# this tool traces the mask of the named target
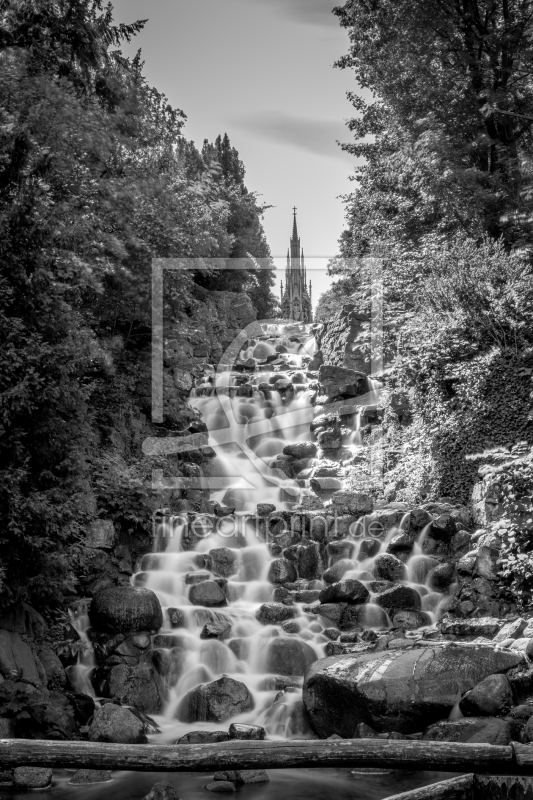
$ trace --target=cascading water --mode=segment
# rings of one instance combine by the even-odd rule
[[[221,722],[191,721],[186,707],[189,692],[224,675],[245,684],[253,698],[253,709],[232,716],[230,721],[263,725],[271,737],[304,737],[307,732],[301,707],[301,688],[305,666],[316,658],[324,657],[324,647],[331,641],[332,621],[308,612],[304,599],[318,604],[317,593],[327,585],[321,580],[294,580],[291,610],[284,622],[255,616],[262,604],[282,600],[283,589],[276,589],[268,578],[272,563],[282,548],[264,536],[266,528],[257,525],[257,504],[270,504],[279,512],[288,511],[309,492],[310,459],[301,459],[301,470],[293,480],[268,464],[281,455],[286,444],[309,441],[309,426],[314,413],[303,365],[313,353],[314,343],[308,326],[263,326],[263,336],[247,342],[233,368],[208,375],[196,388],[190,402],[200,411],[209,431],[209,444],[217,452],[209,467],[209,476],[218,478],[218,487],[212,496],[222,516],[198,515],[191,533],[188,521],[180,517],[162,519],[155,534],[156,550],[142,559],[133,583],[155,591],[164,610],[164,625],[154,644],[165,652],[169,697],[161,726],[170,741],[193,729],[210,731],[222,728]],[[356,535],[330,556],[329,567],[343,560],[342,577],[359,579],[371,592],[359,622],[366,627],[386,627],[391,623],[385,611],[375,603],[375,564],[399,529],[394,528],[370,552],[365,552]],[[405,564],[404,582],[419,591],[422,609],[434,622],[444,596],[429,588],[428,575],[437,562],[422,553],[423,530]],[[358,413],[347,444],[350,449],[362,447]],[[375,381],[361,403],[368,406],[377,401],[377,385]],[[280,639],[287,640],[285,661],[272,655]]]
[[[77,663],[69,668],[70,672],[69,679],[75,691],[84,693],[94,697],[95,695],[91,680],[92,674],[95,667],[94,650],[87,633],[90,626],[88,611],[88,601],[84,600],[69,608],[69,615],[72,626],[78,634],[80,646],[77,657]]]

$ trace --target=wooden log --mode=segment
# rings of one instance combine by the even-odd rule
[[[516,762],[519,766],[533,768],[533,745],[524,745],[516,742],[512,742],[511,745],[513,749]],[[533,774],[532,772],[527,774]]]
[[[287,768],[361,767],[464,772],[483,772],[499,774],[533,774],[533,764],[517,767],[511,747],[491,745],[421,741],[367,739],[333,740],[249,741],[235,740],[223,743],[196,745],[162,745],[154,744],[138,745],[85,742],[6,739],[0,741],[0,768],[30,766],[148,771],[191,772],[210,772],[220,770]]]
[[[442,781],[385,798],[385,800],[472,800],[473,796],[474,778],[473,774],[461,776]]]

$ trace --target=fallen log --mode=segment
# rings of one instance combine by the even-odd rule
[[[474,774],[464,775],[432,784],[385,798],[385,800],[472,800],[474,783]]]
[[[516,742],[512,742],[512,746],[516,763],[521,767],[528,767],[533,769],[533,745],[524,745]],[[533,774],[533,773],[526,773],[529,774]]]
[[[533,763],[524,758],[518,764],[511,746],[420,741],[365,739],[335,740],[249,741],[235,740],[223,743],[195,745],[191,744],[173,745],[146,744],[139,745],[86,742],[5,739],[0,741],[0,768],[27,766],[143,771],[192,772],[211,772],[221,770],[356,767],[443,771],[533,775]]]

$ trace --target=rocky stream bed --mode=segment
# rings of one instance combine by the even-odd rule
[[[498,515],[482,481],[475,489],[472,505],[457,505],[451,497],[409,508],[375,486],[371,444],[380,425],[379,381],[357,369],[325,363],[308,326],[254,326],[241,338],[232,363],[218,368],[208,365],[195,377],[189,401],[196,417],[180,440],[182,453],[192,453],[183,473],[198,480],[169,508],[160,508],[154,516],[153,552],[140,553],[135,565],[110,520],[98,520],[86,535],[96,565],[85,596],[71,607],[70,651],[51,647],[43,618],[27,605],[15,608],[0,619],[0,669],[3,693],[11,692],[17,712],[0,717],[1,734],[6,738],[27,730],[24,701],[42,710],[33,721],[35,738],[84,738],[100,742],[220,742],[230,739],[370,737],[499,744],[533,741],[533,619],[522,618],[498,589],[499,537],[489,523]],[[354,794],[354,775],[328,774],[327,787],[320,778],[301,775],[290,796],[330,797],[333,783],[339,796],[380,797],[430,780],[430,776],[395,777],[393,785],[367,773],[359,795]],[[258,771],[215,774],[206,787],[215,792],[243,792],[266,798],[272,797],[281,778]],[[83,770],[78,775],[55,776],[57,796],[107,796],[110,774]],[[20,792],[50,785],[51,771],[22,768],[0,776],[0,786]],[[148,793],[153,778],[123,778],[123,796],[167,800],[175,796],[167,785]],[[206,781],[202,776],[172,783],[190,798]],[[106,563],[127,564],[111,575]]]

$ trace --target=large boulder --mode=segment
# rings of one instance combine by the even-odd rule
[[[421,610],[421,599],[417,590],[412,587],[405,585],[398,585],[384,590],[377,595],[375,599],[376,604],[385,609],[417,610]]]
[[[328,584],[334,584],[341,580],[347,572],[356,568],[356,565],[354,561],[348,558],[342,558],[337,561],[323,573],[322,578],[323,581]]]
[[[0,629],[0,676],[7,680],[21,680],[35,686],[40,686],[45,675],[41,664],[36,659],[30,647],[22,638],[19,633]],[[40,666],[42,674],[38,671]]]
[[[341,619],[343,612],[346,607],[346,603],[322,603],[318,606],[311,606],[309,610],[311,613],[316,614],[320,617],[324,617],[337,625],[338,625]]]
[[[285,558],[277,558],[271,562],[268,573],[268,579],[271,583],[276,584],[290,583],[296,581],[297,577],[297,572],[293,563]]]
[[[413,733],[440,719],[447,717],[459,697],[489,675],[507,670],[520,663],[521,655],[476,644],[459,644],[451,642],[445,645],[331,657],[314,662],[308,670],[304,683],[303,698],[314,729],[322,739],[336,733],[344,737],[351,737],[359,723],[364,722],[379,731],[397,731],[403,733]]]
[[[66,684],[66,677],[62,662],[50,646],[40,648],[38,656],[40,661],[43,666],[46,677],[46,684],[48,688],[63,688]]]
[[[465,717],[496,716],[506,713],[511,707],[513,700],[513,696],[510,684],[505,675],[495,674],[487,677],[466,694],[462,699],[459,706],[461,711]]]
[[[431,534],[432,538],[443,541],[448,541],[457,532],[457,526],[454,518],[450,514],[446,513],[440,515],[431,522]]]
[[[384,553],[379,555],[375,559],[373,569],[373,573],[377,580],[394,581],[404,580],[407,576],[407,571],[404,563],[394,555],[390,553]]]
[[[242,713],[253,710],[255,705],[253,697],[245,684],[228,677],[224,676],[217,680],[194,688],[183,698],[178,709],[177,716],[180,721],[188,723],[199,722],[223,722]]]
[[[100,631],[115,633],[126,633],[142,631],[151,631],[156,632],[162,626],[163,618],[160,603],[155,593],[148,589],[128,586],[118,586],[104,589],[98,592],[93,599],[90,608],[90,620],[93,627]]]
[[[370,595],[369,591],[361,582],[356,579],[347,578],[331,585],[327,587],[320,592],[319,599],[320,603],[328,604],[326,603],[345,602],[355,604],[361,604],[366,602]]]
[[[349,558],[341,558],[325,571],[322,576],[323,583],[337,583],[343,579],[347,572],[356,568],[355,560],[354,562]]]
[[[273,624],[279,624],[284,621],[292,619],[297,615],[297,611],[296,607],[279,603],[274,602],[270,603],[265,603],[261,605],[255,614],[257,620],[264,625]]]
[[[387,553],[407,556],[412,551],[414,543],[414,535],[406,531],[403,531],[392,537],[387,546]]]
[[[431,617],[425,612],[413,610],[398,610],[392,613],[391,611],[392,621],[394,628],[399,628],[403,630],[415,630],[422,627],[431,625]]]
[[[521,637],[526,629],[528,624],[526,620],[522,618],[517,619],[505,624],[496,635],[492,639],[493,642],[502,642],[508,639],[512,639],[515,640]],[[533,633],[529,635],[533,635]]]
[[[292,638],[276,637],[268,645],[266,671],[277,675],[290,676],[294,675],[303,676],[306,670],[317,658],[315,651],[310,645],[300,639]]]
[[[381,542],[377,539],[373,538],[366,538],[361,540],[359,549],[358,556],[359,561],[363,561],[367,559],[375,556],[379,551],[381,546]]]
[[[433,569],[430,574],[430,585],[438,591],[443,592],[452,584],[455,578],[455,570],[453,564],[448,563],[444,563]]]
[[[215,548],[209,551],[209,555],[211,558],[212,571],[221,577],[228,578],[238,571],[238,554],[232,549],[225,547]]]
[[[426,509],[420,508],[414,508],[403,518],[401,526],[404,530],[411,531],[418,531],[430,523],[433,519],[431,514]]]
[[[209,580],[191,586],[189,593],[189,600],[192,605],[207,607],[218,607],[226,605],[226,596],[224,590],[214,581]]]
[[[298,573],[300,578],[310,580],[319,579],[323,571],[323,563],[319,546],[315,541],[305,546],[301,547],[298,557]]]
[[[132,711],[125,707],[116,705],[112,703],[105,703],[95,714],[89,729],[88,741],[128,744],[146,743],[147,739],[144,730],[144,724]]]
[[[147,714],[159,713],[162,711],[166,697],[166,692],[162,681],[156,670],[149,664],[141,663],[134,666],[123,664],[116,665],[111,668],[104,683],[105,696],[125,704],[134,706]]]
[[[333,493],[331,500],[334,509],[342,510],[342,513],[356,515],[365,514],[371,512],[373,508],[373,499],[371,495],[356,492],[348,490],[339,490]]]
[[[432,725],[424,732],[423,740],[432,741],[478,743],[506,746],[513,740],[511,724],[503,719],[492,717],[469,717],[453,721],[445,720]]]
[[[316,456],[317,452],[317,445],[312,442],[303,441],[285,445],[283,449],[283,454],[298,459],[312,458]]]
[[[50,787],[52,783],[52,770],[48,768],[30,767],[24,766],[15,768],[13,774],[13,784],[15,789],[21,791],[34,791],[46,789]]]

